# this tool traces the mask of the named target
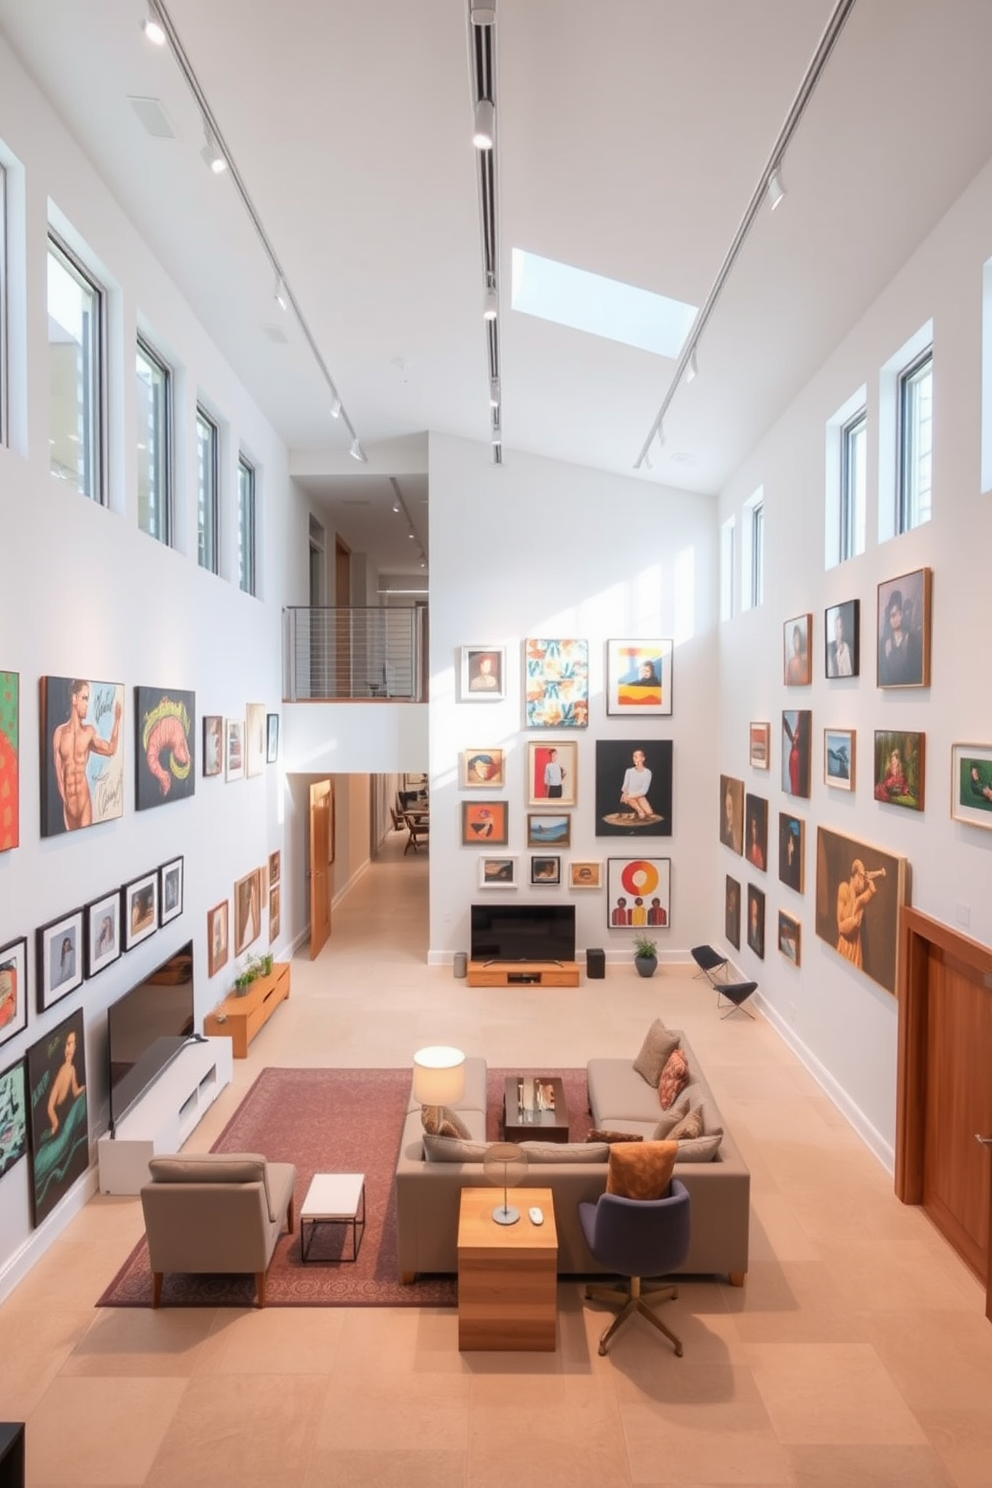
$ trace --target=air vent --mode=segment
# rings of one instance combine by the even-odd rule
[[[140,122],[148,134],[154,138],[175,139],[177,135],[160,101],[154,98],[129,96],[129,101]]]

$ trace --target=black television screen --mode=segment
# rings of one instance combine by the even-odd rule
[[[191,940],[108,1008],[108,1033],[110,1104],[110,1123],[112,1134],[128,1109],[180,1051],[194,1032],[193,944]]]
[[[572,962],[575,958],[575,907],[571,905],[471,905],[471,960],[484,962],[551,961]]]

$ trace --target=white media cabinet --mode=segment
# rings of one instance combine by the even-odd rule
[[[98,1140],[100,1191],[117,1195],[135,1195],[149,1178],[148,1161],[157,1153],[177,1153],[232,1076],[232,1045],[230,1037],[213,1037],[201,1042],[189,1042],[148,1088],[118,1124],[116,1136],[105,1135]]]

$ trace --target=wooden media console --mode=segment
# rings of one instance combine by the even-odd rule
[[[501,962],[469,961],[467,971],[467,985],[477,987],[509,987],[533,985],[537,986],[576,987],[580,985],[579,963],[573,961],[553,962],[544,961],[526,962]]]
[[[213,1036],[230,1036],[235,1058],[246,1058],[249,1044],[280,1004],[290,994],[290,964],[286,962],[275,962],[272,975],[260,977],[250,984],[243,995],[232,993],[204,1019],[204,1033]]]

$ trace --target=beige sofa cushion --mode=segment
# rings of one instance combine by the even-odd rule
[[[451,1163],[482,1163],[490,1144],[474,1142],[450,1136],[432,1134],[425,1132],[423,1136],[423,1149],[426,1160],[430,1163],[446,1162]]]
[[[527,1156],[529,1164],[606,1162],[609,1155],[609,1145],[602,1141],[591,1141],[583,1143],[561,1143],[530,1141],[525,1141],[520,1144]]]
[[[240,1183],[263,1182],[266,1163],[264,1156],[256,1154],[222,1154],[204,1153],[185,1156],[170,1156],[154,1157],[149,1160],[149,1171],[153,1181],[165,1183]]]

